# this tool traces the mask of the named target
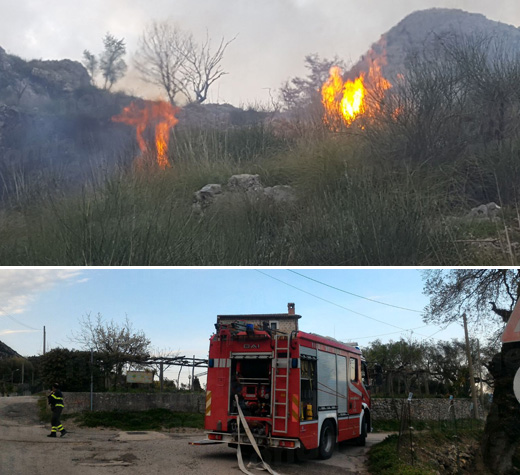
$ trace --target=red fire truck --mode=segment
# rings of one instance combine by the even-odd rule
[[[251,443],[247,435],[237,432],[238,405],[258,446],[305,450],[318,449],[320,458],[330,458],[337,442],[353,439],[360,445],[364,445],[371,426],[369,382],[366,363],[358,347],[340,342],[334,339],[296,330],[285,332],[277,328],[276,323],[265,319],[259,324],[259,319],[249,315],[229,323],[216,323],[216,331],[210,338],[209,360],[207,382],[205,425],[209,441],[226,442],[232,446]],[[294,315],[294,304],[290,304],[289,315]]]

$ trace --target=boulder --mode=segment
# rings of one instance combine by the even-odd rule
[[[293,188],[288,185],[276,185],[272,187],[263,187],[258,174],[238,174],[230,177],[226,186],[219,184],[210,184],[206,185],[194,193],[193,198],[193,211],[203,213],[205,209],[216,201],[225,196],[231,199],[240,196],[251,196],[256,200],[267,199],[279,203],[295,202],[296,196]]]
[[[268,187],[264,188],[264,193],[266,197],[270,198],[276,202],[291,202],[295,201],[296,197],[294,190],[290,185],[276,185],[272,187]]]
[[[243,191],[247,192],[252,191],[259,191],[263,189],[263,187],[260,181],[260,178],[258,174],[253,175],[251,174],[241,174],[237,175],[234,175],[229,178],[227,186],[232,191]]]
[[[497,217],[501,207],[494,202],[489,202],[491,203],[481,205],[472,209],[469,214],[470,217],[475,218],[482,219],[486,218],[490,219],[494,219]]]
[[[207,184],[198,191],[194,193],[193,202],[193,206],[194,210],[198,211],[202,211],[214,201],[216,196],[222,193],[222,186],[219,184]]]

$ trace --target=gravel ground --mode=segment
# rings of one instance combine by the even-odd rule
[[[130,474],[134,475],[167,474],[225,475],[242,473],[238,467],[236,451],[224,445],[191,446],[188,442],[205,438],[203,431],[186,429],[174,432],[124,432],[113,430],[84,428],[71,425],[70,421],[65,421],[65,426],[69,432],[66,437],[53,439],[45,437],[50,431],[50,424],[43,424],[38,420],[36,397],[25,396],[21,397],[0,397],[0,475],[46,475],[51,472],[77,475]],[[370,434],[365,448],[341,444],[330,460],[310,460],[300,463],[277,460],[271,453],[266,454],[270,464],[280,475],[359,474],[368,473],[364,467],[368,448],[383,439],[387,434]],[[249,469],[254,473],[263,473],[254,469]],[[247,466],[248,456],[243,458]]]

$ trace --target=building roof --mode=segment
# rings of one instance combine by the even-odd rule
[[[256,320],[265,320],[288,319],[288,320],[295,319],[300,319],[302,316],[295,314],[289,314],[285,313],[283,314],[259,314],[237,315],[217,315],[217,319],[228,319],[239,320],[243,319]]]

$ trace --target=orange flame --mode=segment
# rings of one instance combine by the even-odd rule
[[[170,129],[177,124],[178,120],[175,116],[180,109],[171,105],[170,103],[162,101],[145,101],[139,105],[135,102],[124,108],[121,114],[112,117],[113,122],[120,122],[136,127],[136,138],[141,152],[148,153],[148,147],[144,136],[145,130],[154,125],[155,133],[155,146],[157,163],[162,170],[169,166],[168,157],[169,133]]]
[[[391,83],[382,76],[380,65],[375,61],[367,75],[367,79],[365,82],[365,74],[363,73],[353,81],[343,81],[340,68],[334,65],[330,70],[330,75],[327,81],[323,85],[321,90],[322,98],[322,103],[325,110],[324,121],[332,130],[338,130],[341,122],[348,126],[358,117],[366,113],[370,115],[379,109],[378,100],[386,90],[392,87]]]
[[[330,69],[330,76],[323,86],[321,91],[322,95],[322,100],[325,110],[325,122],[334,127],[333,123],[337,117],[341,117],[348,126],[359,114],[364,112],[364,99],[365,95],[364,76],[362,75],[354,81],[343,82],[341,75],[341,71],[339,67],[335,66]]]

